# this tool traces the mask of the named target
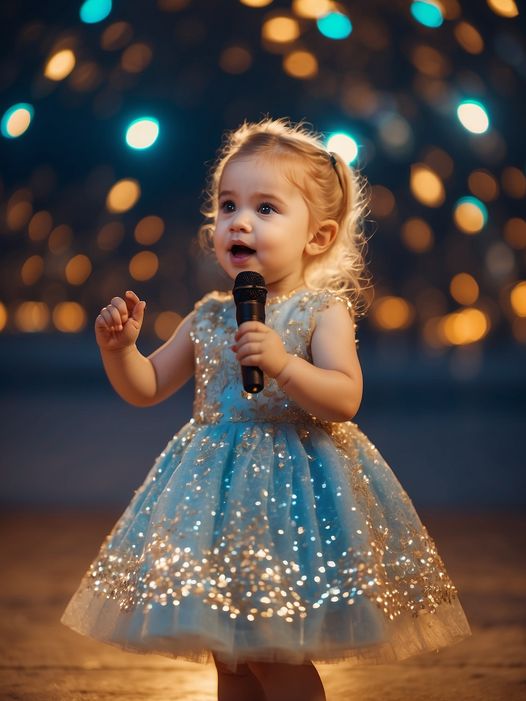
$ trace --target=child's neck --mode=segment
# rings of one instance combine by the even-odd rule
[[[277,285],[269,287],[268,291],[267,300],[271,300],[283,296],[288,295],[306,286],[304,280],[302,280],[296,283],[298,284],[290,285]]]

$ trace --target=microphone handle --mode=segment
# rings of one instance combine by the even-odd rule
[[[255,300],[247,300],[237,304],[236,311],[236,318],[238,326],[247,321],[259,321],[265,324],[265,305]],[[256,366],[248,366],[242,365],[241,368],[244,391],[251,393],[259,393],[264,387],[264,379],[262,370]]]

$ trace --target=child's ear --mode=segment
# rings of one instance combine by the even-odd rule
[[[328,250],[336,238],[339,228],[338,223],[332,219],[327,219],[320,223],[315,233],[311,234],[310,237],[305,246],[305,252],[309,255],[318,255]]]

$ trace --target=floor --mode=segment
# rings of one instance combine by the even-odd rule
[[[0,585],[0,699],[38,701],[213,701],[216,697],[216,674],[213,665],[171,661],[166,657],[130,654],[78,635],[59,623],[61,612],[104,537],[120,513],[114,512],[34,511],[3,509],[1,519],[2,577]],[[445,650],[406,660],[398,664],[350,669],[345,663],[318,666],[329,701],[356,699],[363,701],[469,701],[518,701],[526,698],[526,566],[526,517],[517,512],[468,512],[418,511],[434,540],[457,587],[474,636]]]

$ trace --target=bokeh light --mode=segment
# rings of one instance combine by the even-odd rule
[[[371,308],[372,320],[377,326],[386,331],[393,331],[405,329],[411,324],[415,314],[412,305],[406,300],[401,297],[393,296],[386,296],[379,299]]]
[[[483,134],[489,129],[489,118],[486,109],[480,102],[472,100],[467,100],[462,102],[461,102],[457,109],[457,115],[459,120],[464,128],[474,134]]]
[[[318,72],[318,61],[313,53],[303,50],[297,50],[285,55],[283,63],[285,72],[290,76],[301,79],[307,79],[314,78]]]
[[[138,118],[131,122],[126,131],[125,137],[127,145],[136,150],[143,150],[149,148],[156,142],[159,135],[159,123],[157,119],[147,116]]]
[[[50,319],[50,313],[48,305],[43,302],[33,301],[26,301],[19,304],[15,310],[14,317],[14,322],[19,331],[32,333],[45,331],[48,326]]]
[[[106,206],[109,211],[114,213],[125,212],[132,208],[137,202],[140,196],[141,192],[140,186],[137,180],[133,179],[122,179],[113,185],[108,194],[106,200]]]
[[[30,125],[34,114],[34,109],[30,103],[18,103],[7,109],[2,118],[0,124],[1,135],[7,138],[17,138],[26,132]]]
[[[60,81],[67,77],[74,69],[76,62],[76,58],[72,49],[62,49],[50,57],[44,69],[44,74],[47,79],[54,81]]]
[[[519,13],[517,5],[514,0],[487,0],[487,3],[491,10],[492,10],[497,14],[504,17],[511,18],[516,17]]]
[[[433,2],[427,2],[418,0],[411,3],[410,11],[412,16],[421,24],[430,28],[437,28],[441,26],[443,22],[443,17],[441,9],[439,5]]]
[[[68,261],[65,268],[65,277],[69,284],[74,285],[82,285],[88,278],[92,271],[92,264],[89,258],[83,254],[77,254]]]
[[[100,22],[107,18],[112,9],[112,0],[86,0],[81,6],[79,13],[80,17],[83,23],[91,24]]]
[[[150,215],[142,218],[136,225],[134,234],[136,241],[142,245],[152,245],[158,241],[163,235],[165,228],[165,223],[161,217],[154,215]]]
[[[473,305],[477,300],[479,296],[479,286],[474,277],[467,273],[457,273],[452,279],[449,287],[451,296],[460,304],[465,305]]]
[[[159,269],[159,260],[156,254],[150,251],[141,251],[132,258],[129,264],[129,271],[132,278],[138,281],[145,281],[154,277]]]
[[[352,24],[349,18],[343,13],[335,11],[331,11],[317,20],[317,26],[321,34],[329,39],[338,40],[343,40],[350,36],[352,29]]]
[[[300,33],[299,25],[296,19],[289,17],[280,15],[269,18],[264,23],[262,29],[262,38],[270,42],[279,43],[289,43],[295,40],[299,37]]]
[[[71,301],[58,303],[53,309],[52,314],[52,321],[57,330],[66,333],[78,333],[87,325],[87,316],[85,311],[79,303]]]
[[[445,199],[445,189],[442,181],[438,174],[426,165],[421,163],[411,165],[410,176],[410,186],[411,192],[416,199],[423,204],[429,207],[438,207],[442,205]]]
[[[351,164],[355,162],[358,156],[359,148],[356,139],[348,134],[342,132],[338,132],[330,136],[327,141],[327,150],[338,153],[347,164]]]
[[[440,326],[444,339],[449,343],[453,345],[464,345],[474,343],[483,339],[488,333],[490,329],[490,321],[488,317],[482,310],[476,308],[468,307],[459,311],[447,315],[443,318]]]
[[[432,230],[428,223],[422,219],[417,217],[409,218],[402,226],[401,233],[402,240],[408,249],[417,253],[423,253],[433,248],[434,238]]]
[[[522,281],[514,285],[510,293],[510,302],[513,310],[516,315],[522,317],[526,317],[526,281]]]
[[[486,207],[478,198],[468,196],[458,199],[454,209],[454,219],[455,223],[460,230],[468,234],[474,234],[480,232],[487,222],[488,213]]]
[[[317,19],[329,13],[331,9],[331,0],[293,0],[292,5],[292,10],[297,16],[309,19]]]

